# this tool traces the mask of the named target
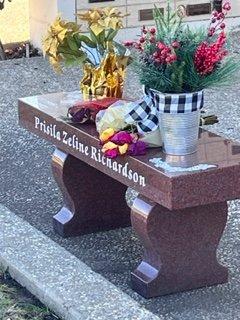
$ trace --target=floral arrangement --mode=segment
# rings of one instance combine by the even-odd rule
[[[89,35],[83,33],[78,25],[74,22],[67,22],[58,17],[49,28],[46,36],[43,41],[43,50],[55,70],[58,72],[62,71],[62,63],[66,66],[78,65],[82,65],[84,70],[84,76],[81,82],[81,89],[86,99],[90,95],[105,97],[121,97],[125,71],[129,58],[125,47],[114,40],[119,30],[123,26],[122,21],[125,16],[115,8],[96,8],[88,11],[82,14],[78,14],[79,19],[88,23],[88,27]]]
[[[136,60],[134,64],[137,72],[140,76],[140,82],[148,87],[164,93],[180,93],[200,91],[205,88],[210,87],[229,84],[234,74],[240,67],[239,61],[235,61],[234,57],[228,56],[225,17],[231,9],[230,2],[225,2],[222,7],[222,12],[213,11],[210,24],[207,30],[200,28],[193,30],[183,24],[183,19],[184,15],[181,10],[173,11],[169,0],[165,14],[159,8],[155,7],[154,12],[154,19],[157,27],[148,29],[143,26],[141,36],[138,41],[127,41],[124,46],[131,47]]]
[[[121,131],[117,132],[113,129],[112,128],[108,128],[100,134],[100,140],[102,144],[102,151],[106,157],[111,158],[115,158],[119,155],[122,155],[127,154],[133,156],[141,155],[145,155],[147,146],[143,141],[139,140],[139,136],[136,134],[125,131]]]
[[[79,101],[68,110],[68,120],[76,124],[90,123],[94,122],[99,133],[102,151],[106,157],[113,158],[125,154],[134,156],[145,154],[147,147],[158,147],[162,146],[171,154],[183,155],[196,151],[200,117],[200,124],[212,124],[218,122],[217,116],[199,116],[203,105],[203,88],[229,84],[234,77],[235,72],[240,69],[240,62],[229,54],[227,40],[225,19],[231,8],[230,2],[223,3],[221,12],[213,11],[210,23],[208,28],[191,29],[183,23],[184,14],[180,7],[177,11],[173,11],[169,0],[164,14],[159,8],[155,7],[154,12],[155,27],[147,29],[143,27],[138,41],[127,41],[124,46],[114,41],[118,31],[122,28],[124,15],[115,8],[92,9],[82,14],[78,15],[81,20],[87,23],[89,34],[83,34],[80,27],[75,23],[63,21],[59,16],[50,27],[44,42],[44,51],[56,71],[61,71],[62,65],[82,65],[84,74],[80,86],[86,101]],[[140,100],[131,102],[122,98],[124,78],[127,65],[132,62],[144,87],[144,95]],[[165,132],[174,132],[180,114],[185,119],[189,118],[194,119],[188,131],[184,131],[180,138],[177,132],[176,140],[181,141],[173,151]],[[168,122],[163,123],[170,113],[172,118],[176,115],[176,121],[172,121],[174,128],[164,127]],[[185,143],[185,135],[190,135],[189,146]],[[174,136],[170,134],[170,141]]]

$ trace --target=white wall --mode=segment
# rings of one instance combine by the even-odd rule
[[[141,32],[141,27],[134,27],[130,28],[127,28],[120,30],[118,35],[116,39],[121,42],[123,42],[129,40],[136,40],[140,34]],[[230,18],[226,19],[227,29],[228,31],[234,28],[240,29],[240,17],[228,17]],[[207,19],[199,21],[198,20],[194,21],[186,21],[187,24],[191,27],[205,26],[207,28],[209,25],[209,20],[207,17]],[[147,26],[149,27],[154,25],[152,23],[152,25],[148,23]]]
[[[54,20],[58,13],[61,13],[63,18],[72,21],[76,20],[75,14],[77,9],[80,11],[92,7],[96,7],[100,5],[100,3],[89,4],[88,0],[29,0],[30,4],[30,39],[36,47],[41,48],[41,40],[49,24]],[[136,0],[116,0],[113,2],[102,2],[102,5],[111,5],[118,6],[121,11],[126,11],[132,14],[126,18],[123,24],[129,28],[121,30],[118,38],[122,41],[133,39],[138,35],[142,24],[148,25],[152,25],[154,21],[148,21],[140,22],[138,19],[138,10],[142,8],[153,7],[153,5],[157,0],[150,0],[146,1]],[[232,10],[228,19],[228,25],[233,26],[240,26],[240,0],[232,1]],[[185,20],[187,20],[190,25],[195,25],[208,24],[209,19],[209,15],[203,15],[199,16],[189,17]],[[182,4],[184,5],[204,2],[204,0],[176,0],[177,5]],[[157,5],[165,7],[166,1],[164,0],[158,0]]]
[[[75,20],[75,0],[29,0],[30,26],[30,39],[34,46],[41,49],[42,45],[41,44],[42,38],[46,32],[48,26],[56,17],[58,13],[61,13],[63,18],[73,21]]]
[[[62,17],[67,20],[72,21],[76,21],[76,14],[75,16],[76,8],[76,1],[74,0],[57,0],[58,12],[61,13]]]

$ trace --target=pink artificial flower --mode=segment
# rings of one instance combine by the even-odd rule
[[[121,131],[115,134],[111,137],[110,141],[118,145],[123,145],[126,144],[124,143],[131,144],[133,140],[131,134],[125,131]]]
[[[108,150],[104,152],[104,156],[108,157],[106,158],[111,158],[112,159],[117,157],[118,155],[118,149],[116,148],[117,149]]]
[[[138,141],[134,143],[130,145],[129,144],[128,153],[128,154],[132,156],[145,155],[146,153],[147,146],[146,146],[145,142],[141,141]]]

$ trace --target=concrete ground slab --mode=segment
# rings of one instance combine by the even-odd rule
[[[135,301],[100,275],[92,271],[89,267],[56,243],[22,219],[4,207],[0,205],[0,265],[9,271],[11,276],[27,289],[58,315],[64,319],[69,320],[118,320],[159,320],[164,317],[158,317],[142,307]]]

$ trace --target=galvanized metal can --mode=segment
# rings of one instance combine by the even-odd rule
[[[198,138],[199,132],[200,114],[200,110],[191,112],[174,114],[168,113],[159,113],[159,122],[160,130],[163,142],[163,149],[165,153],[173,155],[184,155],[191,154],[197,151]]]

